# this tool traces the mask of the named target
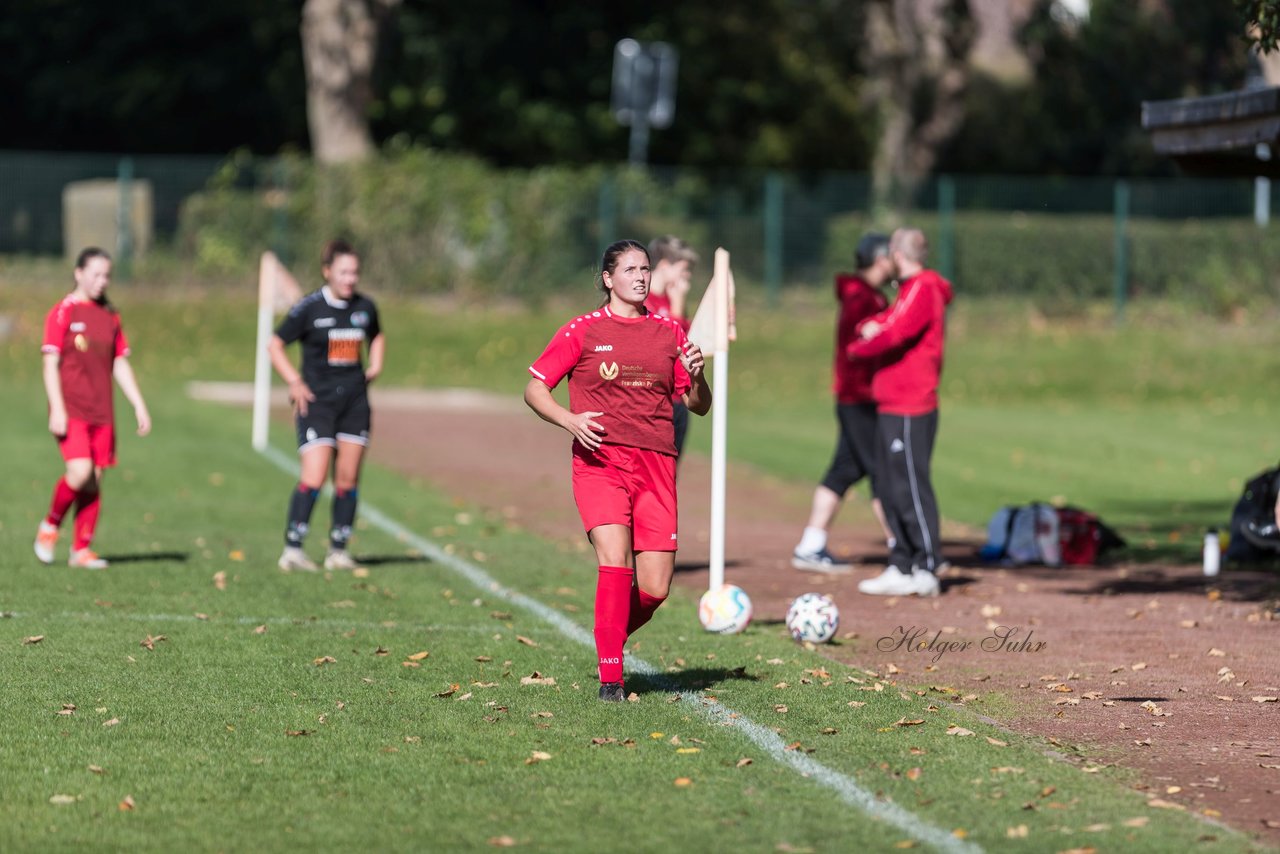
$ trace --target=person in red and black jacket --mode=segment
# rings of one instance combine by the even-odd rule
[[[858,337],[846,350],[852,359],[876,360],[878,367],[872,381],[872,394],[878,407],[877,481],[886,519],[895,541],[884,573],[859,583],[860,592],[875,595],[937,595],[940,589],[936,574],[941,562],[938,508],[930,477],[931,456],[938,426],[938,384],[943,364],[946,310],[953,297],[952,285],[938,273],[925,267],[928,244],[922,231],[906,228],[895,231],[890,238],[890,255],[900,284],[898,296],[892,307],[863,322],[857,329]]]
[[[42,563],[53,564],[61,522],[74,505],[73,541],[68,563],[70,567],[94,570],[106,569],[109,563],[90,548],[100,513],[102,480],[106,469],[117,465],[112,382],[113,378],[134,408],[138,436],[148,435],[152,422],[128,358],[130,350],[118,314],[105,295],[111,280],[112,262],[108,252],[92,246],[79,252],[73,275],[76,288],[48,312],[42,346],[44,383],[48,400],[48,429],[57,440],[65,465],[65,475],[57,481],[47,515],[39,524],[34,545],[35,554]]]
[[[889,252],[889,236],[877,233],[867,233],[859,241],[855,255],[857,273],[836,275],[835,292],[841,309],[837,323],[833,390],[836,397],[836,413],[839,430],[835,451],[827,471],[814,493],[809,520],[793,553],[792,564],[796,569],[830,573],[849,572],[852,566],[827,550],[829,530],[847,491],[864,477],[870,476],[872,507],[891,546],[892,541],[878,496],[877,476],[875,472],[877,412],[871,389],[875,360],[851,360],[845,351],[856,339],[856,329],[865,320],[886,309],[888,303],[880,289],[892,280],[895,270]]]
[[[647,248],[652,267],[649,293],[644,307],[653,314],[675,320],[687,335],[693,319],[688,315],[687,303],[691,285],[692,266],[698,261],[698,254],[682,239],[673,235],[664,235],[651,241]],[[689,412],[680,395],[674,395],[672,402],[677,461],[682,456],[689,425]]]

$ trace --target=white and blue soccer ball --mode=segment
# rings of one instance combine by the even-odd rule
[[[788,610],[785,621],[788,629],[794,639],[799,642],[822,643],[830,641],[835,635],[839,626],[839,611],[833,599],[828,595],[810,592],[803,594],[794,600]]]
[[[753,614],[753,608],[750,598],[742,588],[732,584],[725,584],[720,587],[702,594],[699,604],[699,618],[704,628],[708,631],[720,634],[733,634],[743,631],[751,621]]]

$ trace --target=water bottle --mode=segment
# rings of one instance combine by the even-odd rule
[[[1220,568],[1220,544],[1218,530],[1212,527],[1205,534],[1203,550],[1203,574],[1208,577],[1217,576]]]

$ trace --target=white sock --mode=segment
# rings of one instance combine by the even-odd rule
[[[803,533],[801,541],[796,550],[804,554],[812,554],[820,551],[825,548],[828,540],[828,534],[826,530],[810,526],[806,526]]]

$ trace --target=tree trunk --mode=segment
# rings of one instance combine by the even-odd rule
[[[374,150],[368,122],[368,110],[372,97],[372,79],[380,21],[401,0],[305,0],[302,13],[301,32],[307,88],[307,113],[313,154],[319,163],[335,163],[363,159]]]
[[[949,141],[964,119],[964,96],[969,77],[968,59],[974,40],[974,28],[965,0],[876,0],[867,7],[867,26],[869,96],[876,108],[880,124],[880,134],[872,164],[873,209],[880,213],[904,210],[935,165],[941,148]]]

